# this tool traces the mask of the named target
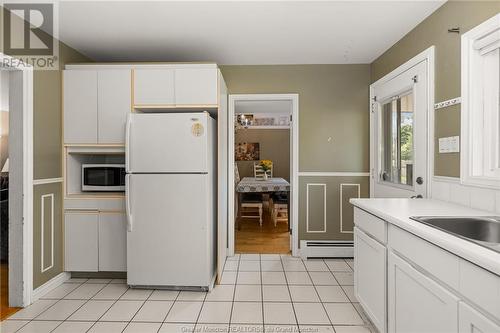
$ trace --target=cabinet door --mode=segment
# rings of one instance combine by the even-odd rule
[[[218,103],[217,92],[218,79],[217,78],[218,73],[216,68],[183,68],[175,70],[175,105],[215,105]]]
[[[126,271],[126,219],[124,213],[112,212],[101,212],[99,216],[99,271]]]
[[[500,326],[496,324],[463,302],[460,302],[459,309],[459,333],[496,333],[500,332]]]
[[[64,232],[65,236],[64,245],[65,251],[64,255],[65,261],[65,271],[82,271],[94,272],[98,270],[98,212],[66,212],[65,217]]]
[[[125,126],[127,115],[131,110],[131,71],[128,69],[107,69],[98,71],[98,141],[100,144],[111,143],[125,143]]]
[[[63,79],[64,133],[64,143],[88,143],[93,144],[97,143],[97,70],[65,70],[63,73]]]
[[[134,69],[134,90],[133,94],[135,106],[172,106],[175,104],[174,93],[174,69]]]
[[[388,257],[388,322],[389,332],[394,333],[419,332],[438,332],[442,333],[458,331],[458,299],[452,294],[431,279],[419,272],[409,264],[391,251]]]
[[[386,255],[387,249],[382,245],[366,234],[359,229],[355,227],[354,232],[354,240],[355,244],[354,248],[355,254],[354,256],[355,292],[357,298],[372,321],[380,332],[386,332],[386,276],[387,260]]]

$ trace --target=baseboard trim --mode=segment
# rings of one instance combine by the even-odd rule
[[[324,241],[304,240],[300,240],[300,256],[303,260],[317,258],[353,258],[354,254],[353,241]]]
[[[70,273],[66,272],[62,272],[53,278],[34,290],[33,291],[32,298],[32,302],[36,301],[54,289],[62,284],[66,281],[70,279],[71,275]]]

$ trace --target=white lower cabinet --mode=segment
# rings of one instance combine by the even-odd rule
[[[98,271],[98,236],[99,212],[88,212],[76,211],[74,212],[65,212],[64,234],[65,236],[64,244],[65,254],[64,252],[65,271],[93,272]]]
[[[99,255],[99,271],[126,271],[126,219],[125,214],[117,212],[103,212],[99,214],[99,233],[98,237]]]
[[[354,232],[355,252],[354,256],[355,292],[357,298],[379,331],[380,332],[386,332],[386,254],[387,250],[385,246],[381,244],[366,234],[358,228],[354,227]]]
[[[460,301],[459,310],[459,333],[496,333],[500,332],[500,326],[496,324],[465,303]]]
[[[388,331],[392,333],[421,332],[437,332],[441,333],[454,332],[458,332],[458,305],[459,299],[454,295],[428,277],[418,271],[405,261],[390,251],[388,257]]]

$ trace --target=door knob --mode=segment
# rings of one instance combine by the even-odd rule
[[[416,182],[418,183],[416,184],[422,185],[423,183],[423,178],[421,177],[417,177]]]

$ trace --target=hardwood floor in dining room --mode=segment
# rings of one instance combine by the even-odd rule
[[[288,231],[288,224],[284,221],[278,221],[277,225],[275,228],[269,211],[265,207],[263,215],[263,224],[261,228],[259,225],[259,220],[256,218],[240,218],[240,230],[235,229],[235,253],[265,253],[286,254],[290,253],[290,235]]]
[[[21,309],[19,308],[9,307],[8,302],[8,264],[1,262],[0,279],[1,286],[0,297],[1,301],[0,306],[0,321],[2,321]]]

